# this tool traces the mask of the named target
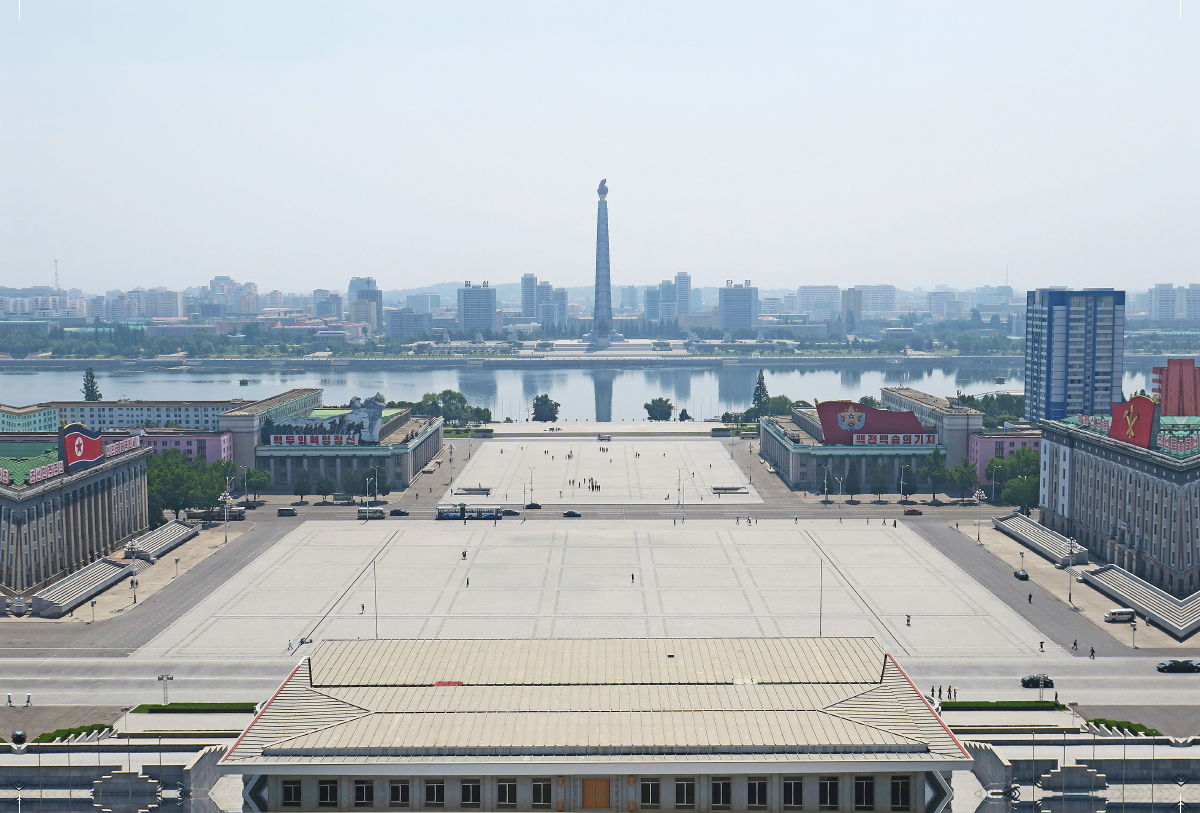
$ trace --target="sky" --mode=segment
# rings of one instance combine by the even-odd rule
[[[594,274],[596,186],[608,178],[613,284],[647,284],[685,270],[700,287],[747,279],[764,288],[891,283],[903,288],[997,284],[1145,288],[1156,282],[1200,283],[1200,2],[709,3],[635,2],[42,2],[3,0],[0,4],[0,286],[51,284],[57,258],[63,286],[93,291],[160,285],[179,290],[221,274],[287,292],[344,287],[350,276],[374,276],[386,290],[456,280],[512,282],[528,271],[559,285],[590,285]]]

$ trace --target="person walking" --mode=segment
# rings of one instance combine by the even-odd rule
[[[470,582],[469,577],[467,577],[465,586],[468,587],[469,587]]]
[[[365,614],[365,604],[360,604],[360,614]]]
[[[635,580],[634,575],[635,574],[631,573],[631,583],[634,583]]]
[[[1089,658],[1091,659],[1095,659],[1095,651],[1094,646],[1090,648]]]
[[[1040,652],[1044,652],[1044,641],[1040,641],[1039,644],[1039,650]]]
[[[906,615],[906,627],[911,627],[911,615],[909,614],[910,615]]]
[[[1029,604],[1032,604],[1032,593],[1030,592],[1027,599]]]
[[[1078,648],[1078,642],[1076,638],[1074,641],[1073,639],[1072,650],[1077,652]]]

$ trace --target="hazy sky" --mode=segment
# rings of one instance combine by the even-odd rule
[[[699,286],[749,278],[763,287],[891,282],[899,286],[1003,284],[1006,265],[1015,288],[1051,284],[1144,288],[1155,282],[1200,282],[1200,2],[1177,2],[665,3],[43,2],[4,0],[0,14],[0,285],[50,284],[57,257],[64,285],[92,291],[159,285],[181,288],[223,274],[286,291],[344,287],[350,275],[374,275],[386,289],[450,280],[510,282],[529,270],[560,285],[590,284],[594,270],[596,185],[608,178],[614,284],[645,283],[687,270]]]

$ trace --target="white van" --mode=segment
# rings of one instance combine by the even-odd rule
[[[1128,622],[1134,620],[1136,616],[1135,611],[1129,608],[1117,608],[1106,611],[1103,621],[1116,623],[1121,622]]]

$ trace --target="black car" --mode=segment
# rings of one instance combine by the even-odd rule
[[[1029,579],[1029,575],[1026,571],[1022,569],[1014,572],[1014,577],[1019,580],[1026,581]]]
[[[563,517],[579,518],[582,516],[580,512],[573,510],[568,510],[563,513]]]
[[[531,502],[525,505],[525,507],[528,510],[542,509],[541,505],[535,502]]]
[[[11,734],[12,740],[12,744],[17,745],[25,745],[27,741],[27,736],[25,731],[21,730],[13,730]]]
[[[1054,688],[1054,681],[1048,676],[1043,674],[1041,675],[1030,675],[1021,678],[1021,684],[1023,688]]]
[[[390,509],[389,514],[391,516],[398,517],[409,516],[409,512],[407,510],[400,508]]]
[[[520,512],[514,509],[507,508],[503,510],[503,516],[519,516]]]
[[[1193,660],[1175,660],[1173,659],[1157,664],[1157,671],[1167,673],[1193,673],[1200,672],[1200,662]]]

